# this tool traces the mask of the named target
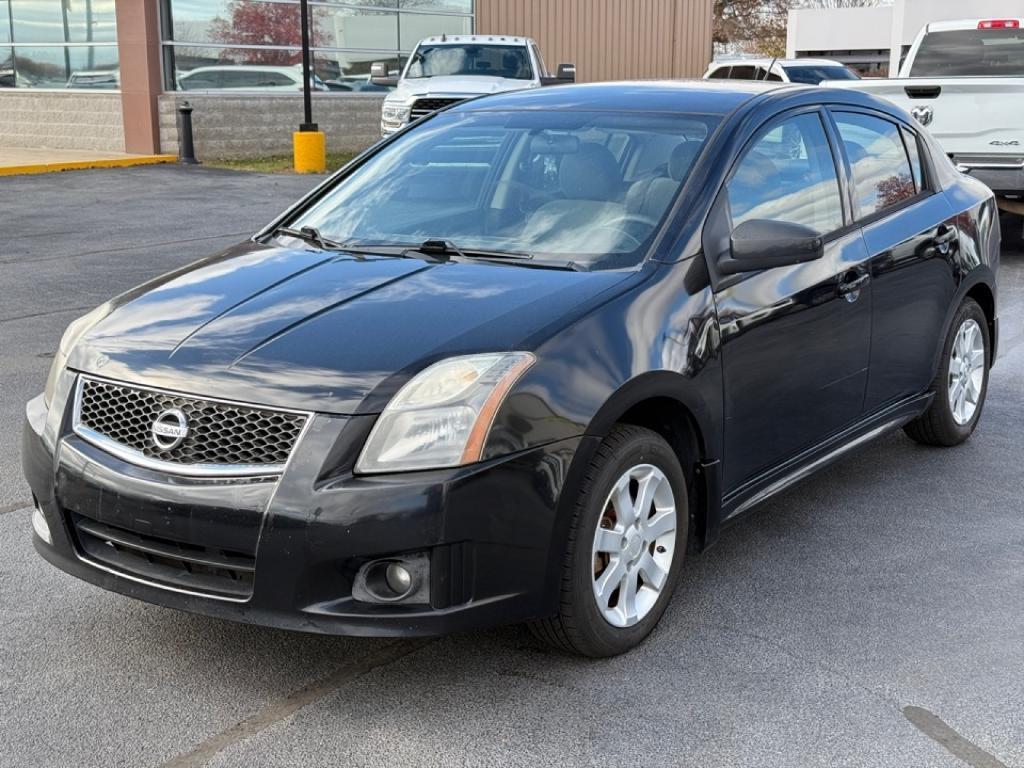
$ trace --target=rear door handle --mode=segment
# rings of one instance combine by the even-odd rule
[[[870,281],[870,274],[865,271],[850,270],[844,274],[839,283],[838,290],[839,294],[846,297],[849,302],[856,301],[859,296],[859,291]]]
[[[936,244],[946,244],[952,242],[956,237],[957,233],[955,228],[947,224],[940,224],[937,229],[932,241]]]

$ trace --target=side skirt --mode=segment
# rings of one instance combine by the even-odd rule
[[[924,412],[932,401],[933,393],[929,392],[891,405],[800,454],[792,459],[757,476],[723,498],[721,518],[723,522],[729,521],[803,480],[849,453],[862,447],[879,436],[899,428]]]

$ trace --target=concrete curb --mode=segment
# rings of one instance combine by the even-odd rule
[[[176,155],[142,155],[120,158],[98,158],[94,160],[63,161],[48,163],[34,163],[18,165],[0,166],[0,176],[39,174],[72,170],[129,167],[133,166],[172,163],[177,161]]]

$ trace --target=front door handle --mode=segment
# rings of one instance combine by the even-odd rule
[[[850,302],[856,301],[859,296],[859,291],[870,281],[870,275],[867,271],[850,270],[844,274],[839,283],[838,290],[839,294],[844,297]]]

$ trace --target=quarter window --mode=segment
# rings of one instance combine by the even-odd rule
[[[919,192],[924,188],[921,158],[917,136],[912,132],[904,128],[901,130],[909,157],[916,190]]]
[[[820,234],[831,232],[843,226],[841,194],[833,158],[820,117],[816,112],[788,118],[770,126],[759,135],[738,165],[735,173],[726,186],[733,227],[751,219],[765,219],[800,224],[811,228]]]
[[[896,205],[914,196],[916,192],[913,171],[897,126],[889,121],[860,113],[836,113],[834,117],[853,172],[854,193],[860,216],[866,217]]]

